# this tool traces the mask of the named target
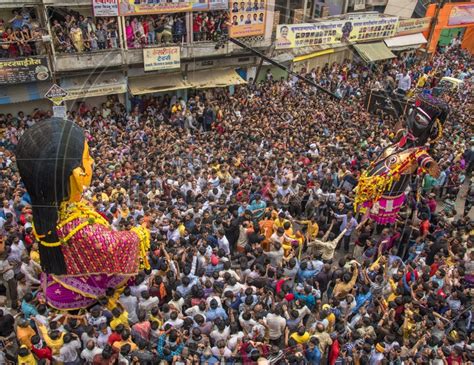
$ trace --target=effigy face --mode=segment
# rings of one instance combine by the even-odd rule
[[[442,127],[447,117],[449,110],[447,104],[440,100],[429,96],[420,95],[417,99],[413,108],[408,115],[407,120],[407,131],[413,135],[416,139],[416,145],[420,146],[426,143],[430,140],[434,140],[442,134]]]

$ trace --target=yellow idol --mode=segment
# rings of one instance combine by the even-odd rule
[[[86,140],[84,144],[84,149],[83,153],[81,166],[74,169],[70,177],[70,195],[69,202],[75,202],[80,201],[82,197],[83,189],[91,185],[93,166],[94,162],[93,158],[89,155],[89,146]]]

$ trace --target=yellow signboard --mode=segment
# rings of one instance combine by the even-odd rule
[[[182,0],[170,2],[165,1],[161,0],[153,1],[119,0],[120,15],[127,16],[145,14],[167,13],[182,12],[191,11],[192,9],[193,2],[189,0]]]
[[[149,71],[169,69],[180,68],[180,47],[173,46],[173,47],[147,48],[143,48],[144,66],[144,71]]]
[[[229,1],[229,6],[231,19],[230,36],[235,38],[240,37],[255,36],[264,35],[265,31],[266,5],[266,0]]]
[[[357,19],[328,21],[315,23],[308,23],[292,25],[279,25],[277,29],[276,38],[276,49],[304,47],[318,45],[327,45],[345,42],[353,42],[370,40],[391,37],[395,34],[398,22],[398,17],[385,17],[383,18]]]
[[[407,34],[421,33],[426,31],[429,29],[432,17],[426,17],[424,18],[413,19],[401,20],[399,21],[398,28],[395,36],[409,35]]]

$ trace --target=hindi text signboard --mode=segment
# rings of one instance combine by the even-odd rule
[[[366,41],[375,39],[393,37],[396,31],[398,22],[398,17],[385,17],[381,18],[355,19],[329,21],[291,25],[279,25],[277,29],[276,38],[276,48],[278,49],[303,47],[319,45],[329,45],[344,42],[349,42]]]
[[[171,13],[180,12],[184,12],[191,11],[193,7],[193,2],[188,0],[172,2],[163,1],[155,2],[144,2],[132,0],[120,0],[120,15],[125,16],[129,16],[145,14]]]
[[[395,36],[399,36],[424,32],[428,30],[430,26],[432,17],[424,17],[426,18],[399,20],[398,28]]]
[[[47,81],[52,77],[48,65],[47,57],[40,56],[38,57],[31,57],[10,59],[0,60],[0,85],[9,84],[30,83],[28,82]]]
[[[144,71],[152,71],[159,70],[180,68],[180,48],[175,46],[171,47],[149,48],[143,49],[144,63]]]
[[[92,0],[93,10],[94,16],[97,17],[101,17],[118,16],[118,5],[117,0]]]

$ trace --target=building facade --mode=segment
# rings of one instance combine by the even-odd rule
[[[264,52],[271,46],[274,21],[274,0],[264,0],[240,2],[205,0],[195,3],[190,2],[166,3],[121,0],[120,4],[114,0],[28,0],[20,7],[13,0],[3,0],[0,12],[0,40],[1,44],[0,63],[2,70],[0,74],[0,112],[4,114],[21,110],[29,112],[37,108],[48,108],[53,104],[44,97],[51,84],[57,84],[67,91],[66,104],[70,110],[75,109],[83,101],[92,106],[99,106],[110,94],[118,95],[120,101],[126,103],[131,98],[149,94],[154,95],[172,91],[184,96],[189,89],[232,85],[245,82],[255,71],[259,61],[254,55],[224,40],[229,36],[238,37],[247,44]]]

